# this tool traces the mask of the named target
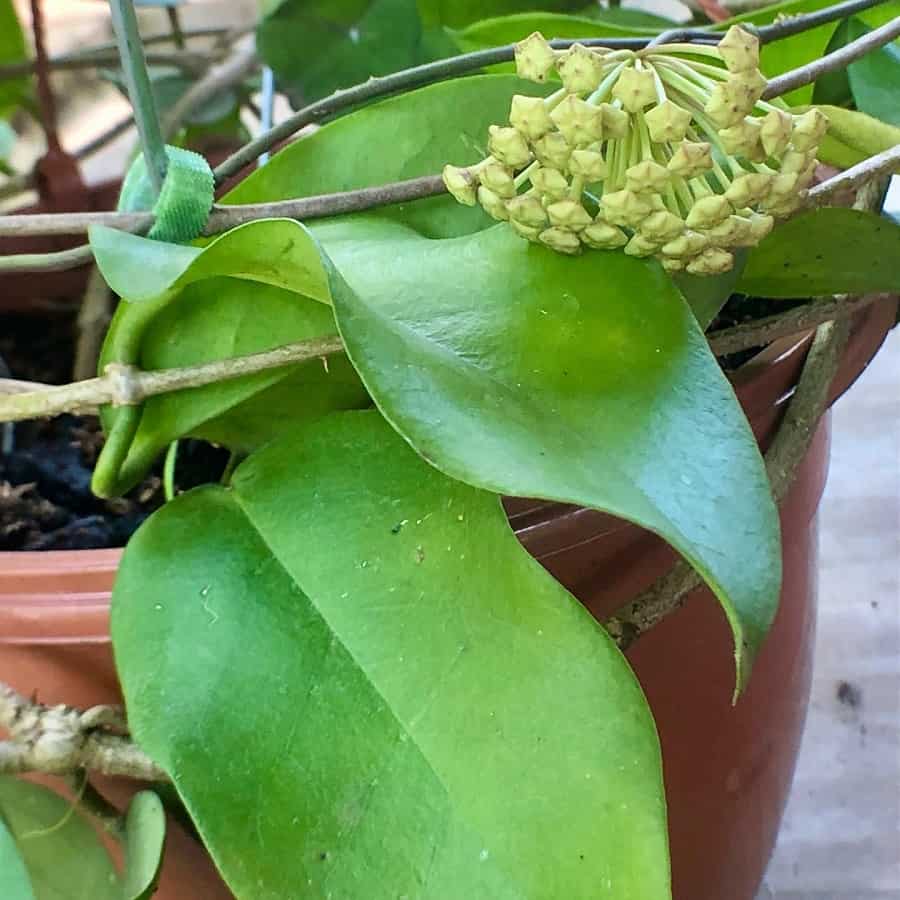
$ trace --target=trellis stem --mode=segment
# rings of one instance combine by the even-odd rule
[[[127,89],[134,113],[149,178],[157,195],[160,191],[167,171],[167,156],[145,59],[132,0],[109,0],[113,28],[116,36]]]

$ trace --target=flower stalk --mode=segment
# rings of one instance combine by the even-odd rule
[[[471,167],[446,166],[442,177],[449,191],[462,203],[482,206],[493,218],[508,222],[520,237],[572,255],[584,249],[623,249],[627,255],[656,257],[668,271],[712,276],[732,268],[735,248],[756,245],[772,228],[775,218],[789,216],[802,202],[815,170],[817,146],[827,127],[827,118],[816,109],[795,117],[762,99],[768,83],[759,70],[759,42],[756,36],[734,25],[716,46],[670,43],[635,50],[586,47],[577,43],[560,52],[536,32],[515,46],[518,75],[543,84],[555,70],[563,85],[547,99],[513,96],[508,124],[490,126],[489,157]]]

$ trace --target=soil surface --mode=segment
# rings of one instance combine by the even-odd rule
[[[0,551],[93,549],[123,546],[142,521],[165,501],[159,467],[125,497],[102,501],[90,492],[91,473],[104,440],[99,421],[95,416],[67,416],[0,426]],[[48,318],[2,315],[0,319],[0,370],[0,376],[45,383],[64,383],[70,379],[74,321],[69,315]],[[180,491],[220,478],[229,453],[200,441],[184,440],[180,442],[175,484]]]

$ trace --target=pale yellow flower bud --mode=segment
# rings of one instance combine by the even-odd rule
[[[515,58],[517,74],[521,78],[541,83],[545,82],[556,61],[556,54],[544,37],[539,32],[535,32],[515,45]]]
[[[780,110],[772,110],[763,117],[760,134],[761,141],[767,156],[776,156],[785,150],[790,141],[793,125],[793,119],[789,114]]]
[[[655,212],[648,216],[639,226],[641,233],[647,237],[665,243],[675,239],[685,230],[685,223],[680,217],[669,211],[665,210]]]
[[[546,210],[551,223],[555,227],[561,227],[576,231],[581,230],[591,223],[592,219],[590,215],[581,204],[573,200],[562,200],[549,205]]]
[[[743,119],[738,123],[728,128],[721,129],[718,133],[725,151],[731,155],[739,155],[751,158],[758,156],[762,150],[760,135],[761,127],[761,120],[747,117]]]
[[[535,142],[533,146],[534,152],[542,166],[553,168],[563,171],[567,170],[572,149],[562,134],[554,131],[544,136]]]
[[[631,112],[640,112],[647,106],[656,103],[657,99],[655,84],[652,73],[646,70],[639,70],[633,67],[628,67],[622,71],[612,90],[612,96],[621,101],[625,109]]]
[[[572,175],[581,177],[588,183],[602,180],[607,174],[607,165],[601,153],[597,150],[584,149],[586,150],[576,150],[572,152],[569,164],[569,170]]]
[[[669,100],[666,100],[646,113],[644,118],[649,130],[651,141],[662,143],[674,143],[684,139],[691,122],[691,113]]]
[[[686,217],[685,222],[689,228],[711,228],[718,224],[728,217],[733,211],[731,204],[721,195],[711,195],[700,199],[696,201]]]
[[[759,72],[754,73],[744,72],[737,74],[732,74],[727,82],[717,84],[710,93],[704,110],[718,127],[725,128],[738,124],[744,117],[752,111],[756,101],[761,95],[766,83]],[[761,88],[759,82],[760,78],[762,82]]]
[[[701,252],[698,256],[687,264],[687,271],[692,274],[701,275],[710,275],[721,274],[730,270],[733,266],[734,261],[733,256],[730,252],[716,247],[709,247]]]
[[[523,194],[508,200],[506,207],[511,221],[516,222],[534,228],[541,228],[547,225],[548,221],[547,212],[537,196],[533,194]]]
[[[743,246],[751,233],[751,222],[736,215],[731,215],[720,223],[704,232],[712,245],[727,249],[732,247]]]
[[[550,116],[569,144],[576,148],[585,147],[601,139],[603,135],[603,119],[601,110],[570,93],[552,112]]]
[[[729,71],[734,72],[739,72],[756,69],[759,64],[759,42],[757,37],[738,25],[732,25],[718,45],[718,50]]]
[[[511,170],[500,164],[497,160],[492,160],[482,167],[479,172],[479,177],[482,184],[502,198],[510,198],[515,196],[516,189]]]
[[[737,208],[749,206],[763,201],[768,194],[771,184],[772,176],[767,173],[750,173],[736,177],[724,195],[729,202]]]
[[[515,232],[520,236],[531,242],[535,243],[539,242],[539,238],[542,228],[528,225],[510,218],[510,224]]]
[[[660,246],[659,242],[650,239],[640,233],[637,233],[633,235],[624,248],[624,252],[628,255],[639,257],[645,257],[653,255]]]
[[[637,194],[629,190],[625,189],[614,192],[604,194],[601,201],[604,213],[604,217],[610,224],[635,227],[646,217],[654,211],[654,206],[648,197]]]
[[[672,257],[664,257],[659,257],[662,266],[665,271],[671,273],[679,272],[684,270],[686,264],[683,259]]]
[[[678,145],[672,157],[667,164],[669,171],[678,176],[685,178],[691,178],[711,170],[713,165],[710,144],[706,142],[691,142],[685,141]]]
[[[490,153],[503,164],[512,168],[520,168],[532,160],[532,155],[525,137],[514,128],[492,125],[489,128],[489,138],[488,145]]]
[[[578,235],[567,229],[555,227],[543,230],[539,236],[539,240],[547,246],[556,251],[568,254],[575,254],[579,252],[581,248],[581,242]]]
[[[557,169],[541,167],[532,172],[529,177],[532,184],[537,191],[551,200],[560,200],[566,198],[569,187],[567,179]]]
[[[530,97],[522,95],[513,95],[510,112],[510,124],[519,132],[530,141],[536,140],[551,131],[554,126],[543,99],[539,97]]]
[[[460,203],[469,206],[476,206],[476,193],[478,185],[478,180],[469,169],[446,164],[442,172],[442,179],[450,194]]]
[[[492,190],[482,185],[478,188],[477,197],[479,203],[488,214],[499,221],[505,221],[509,218],[506,206],[502,198]]]
[[[590,93],[598,87],[602,77],[602,62],[599,57],[583,45],[575,43],[562,56],[557,63],[557,67],[564,86],[569,93],[578,94]]]
[[[815,154],[805,153],[795,149],[789,149],[781,158],[780,172],[788,174],[793,173],[799,175],[805,172],[808,168]]]
[[[658,194],[665,190],[669,183],[672,174],[667,168],[651,160],[645,160],[632,166],[626,170],[626,188],[637,193],[649,193]]]
[[[579,236],[582,242],[595,249],[613,250],[625,246],[629,240],[626,234],[620,229],[598,218],[590,225],[581,232]]]
[[[791,139],[794,148],[801,151],[815,151],[821,139],[827,131],[829,122],[827,116],[818,109],[814,107],[809,110],[794,120],[794,127]]]
[[[629,132],[630,126],[630,118],[627,112],[608,103],[604,103],[599,106],[602,112],[604,134],[607,138],[619,140],[625,138]]]
[[[708,243],[708,239],[702,234],[696,231],[687,230],[683,234],[671,241],[663,245],[662,252],[665,256],[684,258],[694,256],[706,247]]]
[[[759,243],[771,232],[774,225],[774,219],[772,216],[758,213],[754,213],[749,216],[751,229],[750,236],[754,245]]]

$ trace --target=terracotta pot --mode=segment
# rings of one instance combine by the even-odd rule
[[[628,655],[650,701],[660,731],[668,796],[676,900],[752,900],[763,877],[789,790],[808,703],[814,632],[817,558],[817,510],[827,471],[829,422],[826,416],[782,510],[785,579],[779,614],[756,664],[749,688],[735,708],[731,704],[733,665],[730,631],[715,599],[705,589],[633,646]],[[82,707],[119,700],[108,632],[108,601],[120,551],[95,551],[0,554],[0,679],[49,703],[64,702]],[[523,544],[600,619],[605,617],[671,566],[675,556],[660,539],[633,526],[597,512],[548,503],[516,500],[508,503],[511,520]],[[740,370],[734,386],[764,448],[773,434],[804,361],[811,336],[778,341]],[[228,891],[214,880],[200,847],[175,827],[160,895],[163,900],[228,897]],[[875,353],[895,319],[896,303],[882,301],[860,313],[831,397],[846,391]]]

